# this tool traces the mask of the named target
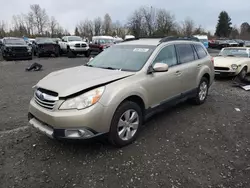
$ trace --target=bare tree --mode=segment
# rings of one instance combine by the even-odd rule
[[[187,17],[183,23],[183,25],[182,32],[183,30],[183,35],[189,36],[193,34],[195,27],[194,21],[192,19],[188,18]]]
[[[81,21],[78,25],[77,27],[78,27],[80,35],[84,36],[85,37],[92,37],[94,32],[93,31],[93,22],[90,20],[86,19],[85,21]]]
[[[101,35],[102,24],[102,20],[99,16],[98,18],[94,19],[94,34],[97,35]]]
[[[30,12],[26,15],[25,14],[23,15],[25,24],[29,35],[34,35],[34,19],[33,14],[34,13]]]
[[[49,27],[50,33],[52,38],[53,36],[54,38],[56,28],[58,24],[57,19],[56,21],[55,17],[52,16],[50,20]]]
[[[125,36],[125,29],[124,28],[119,21],[115,21],[117,22],[113,23],[113,27],[112,25],[113,31],[113,35],[116,35],[120,37],[123,36]]]
[[[249,39],[250,37],[250,26],[248,22],[243,22],[240,27],[240,35],[242,39]]]
[[[155,19],[155,9],[153,7],[147,8],[146,7],[142,7],[140,10],[140,12],[141,12],[144,19],[144,22],[147,34],[149,36],[153,35],[153,34],[155,30],[155,24],[156,26]]]
[[[203,29],[201,25],[198,26],[198,27],[194,29],[193,34],[197,34],[195,35],[200,34],[207,34],[205,31],[204,27]]]
[[[132,15],[129,20],[127,24],[127,25],[129,29],[130,33],[137,37],[138,37],[144,34],[143,30],[142,26],[143,28],[143,16],[140,10],[136,10]]]
[[[239,37],[240,33],[238,28],[237,25],[234,25],[232,28],[232,30],[230,36],[231,38],[235,39]]]
[[[6,25],[4,21],[1,21],[0,24],[0,36],[1,38],[5,36],[6,34]]]
[[[31,11],[33,13],[34,19],[34,23],[37,28],[38,34],[43,35],[44,32],[47,26],[48,22],[49,18],[48,20],[48,14],[47,16],[46,10],[41,8],[40,5],[36,4],[32,4],[34,5],[30,5]]]
[[[111,18],[109,14],[105,14],[104,18],[103,25],[104,34],[107,35],[111,35],[112,33],[112,22]]]
[[[168,35],[173,33],[175,29],[176,25],[175,21],[175,17],[168,12],[164,9],[160,9],[157,11],[156,20],[156,31],[157,35]]]

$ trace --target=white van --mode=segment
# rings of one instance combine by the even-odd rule
[[[199,39],[200,41],[201,42],[202,42],[205,47],[208,48],[209,45],[208,42],[209,44],[208,40],[208,36],[206,35],[196,35],[192,36],[195,37]]]

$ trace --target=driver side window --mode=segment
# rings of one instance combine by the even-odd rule
[[[156,63],[163,63],[168,64],[169,67],[176,65],[177,65],[177,61],[176,52],[174,45],[170,45],[165,47],[159,52],[159,53],[155,59],[153,63],[153,65]]]

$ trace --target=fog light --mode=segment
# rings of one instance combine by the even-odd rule
[[[76,129],[74,130],[65,130],[65,137],[68,138],[87,138],[93,136],[94,134],[90,131],[86,129]]]

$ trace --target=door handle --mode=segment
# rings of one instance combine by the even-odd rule
[[[181,75],[181,71],[177,71],[174,73],[178,76]]]

